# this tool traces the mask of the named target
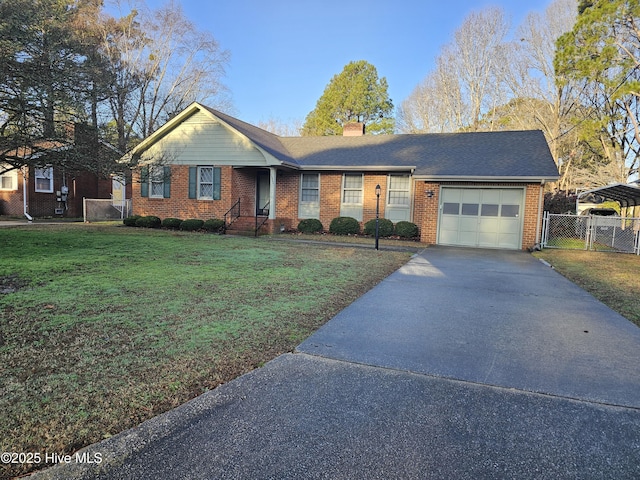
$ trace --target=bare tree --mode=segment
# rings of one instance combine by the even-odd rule
[[[571,108],[575,101],[576,85],[557,78],[554,66],[557,39],[565,33],[571,30],[577,18],[577,0],[554,0],[543,13],[533,12],[528,15],[516,31],[516,41],[510,45],[505,78],[511,95],[519,100],[516,108],[509,111],[511,126],[515,124],[524,129],[541,129],[545,134],[552,154],[562,174],[559,184],[559,189],[569,189],[569,180],[574,177],[568,173],[578,162],[579,140],[571,119]]]
[[[225,87],[222,82],[229,59],[229,52],[222,49],[211,34],[198,31],[195,25],[186,18],[180,6],[172,1],[155,11],[146,8],[143,0],[130,4],[117,0],[116,5],[121,11],[129,9],[130,13],[115,22],[115,27],[105,28],[104,48],[111,63],[115,78],[110,104],[111,116],[116,119],[119,143],[129,147],[132,135],[143,138],[154,132],[158,127],[194,101],[200,101],[217,108],[225,108],[228,104]]]
[[[479,130],[482,117],[507,100],[506,92],[504,88],[504,79],[505,39],[510,27],[503,10],[495,7],[478,12],[471,13],[455,33],[453,41],[444,47],[436,62],[436,69],[425,78],[402,104],[398,112],[400,131],[436,131]]]
[[[303,120],[299,119],[291,120],[288,123],[274,117],[269,117],[268,119],[257,122],[256,126],[277,135],[284,137],[300,136],[302,130]]]

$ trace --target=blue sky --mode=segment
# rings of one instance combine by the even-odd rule
[[[552,0],[448,0],[328,0],[316,1],[294,0],[174,0],[181,5],[186,16],[202,30],[210,32],[223,48],[230,51],[231,59],[224,82],[230,91],[236,117],[253,124],[273,118],[287,124],[297,119],[302,121],[313,108],[332,77],[351,61],[365,60],[377,67],[378,75],[387,78],[390,96],[397,107],[431,70],[442,46],[450,42],[454,32],[470,12],[493,6],[502,7],[511,20],[513,27],[517,26],[530,11],[543,12]],[[166,2],[158,0],[146,0],[149,6],[154,8]]]

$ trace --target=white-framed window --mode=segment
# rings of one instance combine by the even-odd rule
[[[411,221],[411,178],[409,174],[389,174],[387,178],[387,189],[386,204],[384,214],[386,219],[390,220],[395,223],[402,221]]]
[[[340,215],[345,216],[352,217],[359,221],[362,221],[363,215],[363,194],[364,178],[363,174],[357,173],[359,174],[343,173],[341,198]]]
[[[320,196],[319,192],[320,184],[319,178],[320,174],[318,173],[303,173],[301,176],[301,202],[304,203],[316,204],[319,203]]]
[[[298,216],[303,219],[314,218],[319,219],[320,211],[320,173],[302,173],[300,181],[300,196]]]
[[[154,198],[164,198],[165,170],[163,166],[159,165],[150,165],[149,168],[149,197]]]
[[[409,175],[401,175],[393,174],[389,175],[388,192],[387,204],[391,206],[401,206],[408,207],[410,204],[410,179]]]
[[[198,199],[211,200],[216,200],[220,199],[220,168],[206,166],[198,167]]]
[[[48,167],[35,168],[34,176],[35,178],[35,191],[42,193],[53,193],[54,189],[53,182],[53,167],[47,166]]]
[[[363,174],[343,174],[342,203],[346,205],[362,205],[363,201]]]
[[[0,190],[17,190],[18,180],[18,169],[14,169],[0,174]],[[0,166],[0,170],[3,170],[4,166]]]

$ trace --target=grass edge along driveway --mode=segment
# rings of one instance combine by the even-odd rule
[[[540,252],[535,252],[534,256],[543,259],[551,265],[561,274],[587,291],[599,300],[640,327],[640,256],[636,255],[607,252],[598,252],[579,250],[545,249]]]
[[[369,249],[263,241],[259,239],[98,226],[34,226],[0,229],[0,293],[0,410],[0,445],[1,451],[68,454],[134,426],[261,365],[284,352],[290,351],[332,316],[406,262],[411,254]],[[0,465],[0,479],[47,466],[43,464]]]

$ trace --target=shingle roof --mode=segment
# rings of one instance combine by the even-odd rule
[[[281,142],[281,137],[255,126],[242,121],[218,111],[205,106],[204,107],[211,113],[250,139],[253,143],[278,159],[288,164],[298,166],[297,162],[289,153]]]
[[[415,167],[415,175],[439,177],[521,177],[554,178],[559,175],[542,131],[506,131],[502,132],[487,132],[440,134],[392,135],[377,135],[357,137],[300,137],[279,139],[301,166],[352,166],[357,167],[374,166],[398,166]]]
[[[483,177],[553,179],[558,178],[558,171],[542,132],[538,130],[433,134],[387,135],[368,135],[357,137],[327,136],[321,137],[281,137],[218,111],[205,107],[213,114],[247,137],[258,146],[289,166],[305,168],[326,168],[337,167],[362,168],[389,167],[415,169],[414,175],[438,178],[455,177]]]

